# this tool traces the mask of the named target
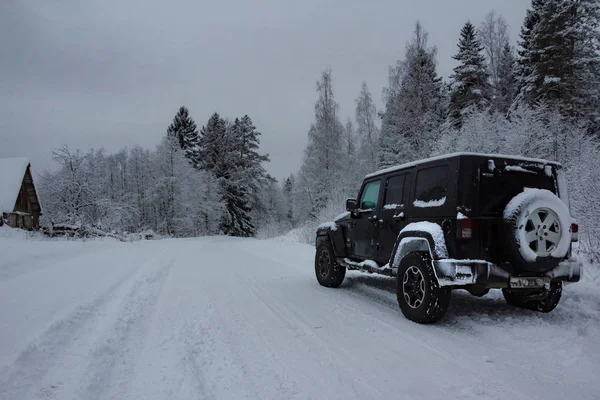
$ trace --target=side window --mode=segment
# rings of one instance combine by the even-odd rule
[[[395,176],[388,179],[387,184],[386,192],[385,196],[384,209],[395,209],[399,208],[403,206],[404,193],[407,174],[403,175]]]
[[[446,200],[448,175],[449,169],[447,165],[444,166],[434,167],[422,170],[418,172],[416,180],[415,199],[413,203],[414,206],[422,208],[429,207],[437,207],[443,205]]]
[[[375,182],[370,182],[366,184],[362,193],[359,205],[360,210],[367,210],[374,209],[377,205],[379,194],[380,189],[381,181],[373,181]]]

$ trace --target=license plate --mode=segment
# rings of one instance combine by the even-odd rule
[[[548,287],[550,284],[550,278],[544,277],[511,277],[509,282],[510,288],[518,289],[531,288],[539,288]]]

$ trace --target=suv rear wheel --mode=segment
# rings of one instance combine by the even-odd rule
[[[323,286],[327,287],[336,288],[341,285],[345,277],[346,268],[338,264],[334,256],[332,247],[329,241],[324,241],[318,245],[315,257],[315,271],[318,282]]]
[[[559,303],[562,293],[562,282],[552,282],[549,289],[546,293],[542,292],[522,291],[506,289],[502,290],[506,302],[510,305],[535,311],[546,313],[553,311]]]
[[[439,321],[445,314],[449,306],[451,295],[451,289],[446,287],[439,286],[430,257],[428,255],[419,253],[412,253],[403,258],[398,269],[396,290],[398,303],[402,312],[407,319],[419,323],[433,323]]]

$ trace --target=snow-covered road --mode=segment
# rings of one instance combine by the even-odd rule
[[[456,291],[447,317],[437,325],[422,326],[405,320],[399,311],[393,292],[393,279],[350,273],[341,289],[320,288],[313,275],[313,248],[302,244],[221,237],[125,243],[108,241],[82,242],[29,241],[0,238],[0,399],[435,399],[566,399],[598,399],[600,395],[600,298],[597,285],[585,282],[565,288],[564,300],[554,313],[546,315],[510,308],[495,294],[478,299]]]

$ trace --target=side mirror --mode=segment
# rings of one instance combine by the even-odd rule
[[[346,211],[353,212],[356,210],[356,199],[347,199],[346,204]]]

